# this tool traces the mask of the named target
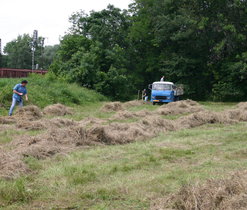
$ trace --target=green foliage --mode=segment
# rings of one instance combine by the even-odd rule
[[[5,48],[4,49],[4,53],[7,54],[7,62],[5,67],[12,68],[31,68],[31,44],[32,38],[27,34],[22,35],[24,36],[19,35],[16,39],[6,44]]]
[[[53,72],[57,75],[65,75],[69,81],[76,82],[83,86],[94,89],[112,98],[112,99],[125,100],[129,98],[132,90],[129,85],[131,80],[127,66],[129,62],[126,57],[127,38],[129,22],[127,16],[127,12],[121,10],[109,5],[108,8],[99,12],[91,12],[90,16],[80,12],[73,14],[70,19],[72,26],[69,34],[65,36],[61,42],[56,58],[50,69]]]
[[[44,53],[45,54],[41,55],[41,67],[44,69],[48,69],[49,67],[52,63],[59,48],[59,45],[55,45],[53,46],[45,46],[44,49]]]
[[[242,100],[247,98],[245,89],[246,85],[246,80],[242,73],[246,71],[244,67],[247,61],[241,55],[246,53],[246,21],[241,21],[247,18],[246,11],[247,1],[215,1],[181,0],[177,1],[163,0],[154,1],[148,0],[136,0],[131,9],[133,15],[133,25],[131,28],[131,37],[134,42],[137,39],[144,39],[146,45],[141,44],[137,45],[137,50],[140,54],[149,53],[143,64],[147,70],[153,72],[150,75],[150,82],[157,78],[157,71],[160,75],[164,74],[168,80],[185,84],[187,88],[186,92],[191,97],[198,99],[204,99],[210,97],[213,91],[214,99]],[[239,84],[239,77],[243,78]],[[226,90],[226,87],[231,88]]]
[[[32,44],[32,37],[28,34],[22,34],[24,35],[19,35],[17,38],[10,42],[5,45],[4,50],[5,55],[0,56],[0,68],[3,67],[11,68],[30,69],[32,68],[32,50],[31,52]],[[52,46],[48,46],[44,47],[42,44],[42,37],[39,37],[37,42],[35,45],[36,50],[35,51],[35,64],[39,64],[39,68],[43,69],[47,69],[52,62],[56,52],[58,48],[58,45]]]
[[[158,80],[164,74],[166,79],[177,83],[184,84],[187,96],[194,99],[235,100],[247,100],[247,84],[246,71],[247,61],[246,57],[247,51],[246,37],[247,31],[246,23],[247,15],[247,1],[231,1],[227,0],[217,1],[208,0],[204,1],[198,0],[136,0],[130,6],[128,11],[119,9],[110,5],[105,9],[99,12],[92,12],[88,14],[81,12],[74,13],[70,19],[72,25],[68,34],[63,39],[55,61],[50,69],[57,75],[66,76],[69,81],[75,81],[84,86],[95,89],[112,98],[122,100],[126,99],[138,89],[146,88],[148,84]]]
[[[106,100],[106,98],[99,94],[94,91],[81,87],[74,83],[69,83],[62,79],[58,79],[54,74],[50,73],[44,76],[36,75],[32,75],[27,79],[29,83],[27,87],[28,90],[29,100],[26,104],[32,104],[36,105],[40,107],[44,107],[50,104],[59,103],[69,105],[78,104],[82,105],[87,103],[91,103]],[[1,106],[3,106],[7,109],[9,108],[12,98],[12,89],[14,85],[21,82],[20,79],[0,79],[0,86],[1,90],[0,101]]]

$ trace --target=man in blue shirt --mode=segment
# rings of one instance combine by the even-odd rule
[[[23,101],[22,96],[25,96],[27,102],[28,100],[28,98],[26,86],[28,82],[29,81],[24,80],[20,83],[22,84],[17,84],[13,89],[12,105],[11,106],[9,112],[9,116],[11,116],[16,105],[17,102],[21,108],[23,105]]]

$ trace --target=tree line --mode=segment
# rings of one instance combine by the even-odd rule
[[[31,69],[32,67],[32,37],[28,34],[22,34],[24,35],[19,35],[17,38],[10,42],[8,42],[4,48],[4,54],[0,54],[0,67],[10,68],[27,69]],[[43,46],[42,42],[43,38],[44,37],[38,37],[38,39],[36,43],[35,44],[35,64],[38,64],[40,70],[41,69],[48,69],[52,62],[54,58],[59,46],[58,45],[50,46]]]
[[[70,18],[71,27],[61,41],[55,57],[50,66],[49,70],[59,77],[63,77],[72,82],[76,82],[83,86],[94,89],[114,99],[123,100],[129,99],[138,90],[146,88],[148,84],[158,80],[164,75],[166,80],[184,85],[187,97],[199,100],[215,100],[234,101],[247,99],[247,0],[135,0],[128,10],[121,10],[111,5],[99,12],[93,11],[87,14],[82,11],[72,14]]]

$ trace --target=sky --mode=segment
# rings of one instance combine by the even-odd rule
[[[2,39],[2,50],[6,43],[13,40],[19,35],[26,33],[32,35],[33,30],[38,30],[38,35],[44,37],[45,37],[45,45],[53,45],[59,43],[59,39],[68,29],[70,25],[68,20],[72,13],[78,11],[82,10],[88,13],[93,10],[95,11],[99,11],[107,7],[108,4],[112,4],[117,7],[123,9],[127,9],[129,4],[132,3],[132,0],[43,0],[39,1],[31,0],[0,0],[0,39]]]

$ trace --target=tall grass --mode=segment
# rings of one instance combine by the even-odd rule
[[[53,74],[48,74],[44,76],[38,75],[31,75],[30,77],[26,78],[29,82],[27,88],[28,89],[29,101],[25,104],[31,104],[36,105],[42,108],[50,104],[59,103],[67,105],[71,105],[76,104],[81,105],[89,103],[97,102],[106,100],[106,97],[92,90],[89,90],[78,85],[73,83],[69,83],[63,80],[56,78]],[[0,105],[5,108],[9,108],[12,98],[12,89],[16,83],[20,83],[22,79],[12,79],[6,78],[8,79],[0,79]]]

